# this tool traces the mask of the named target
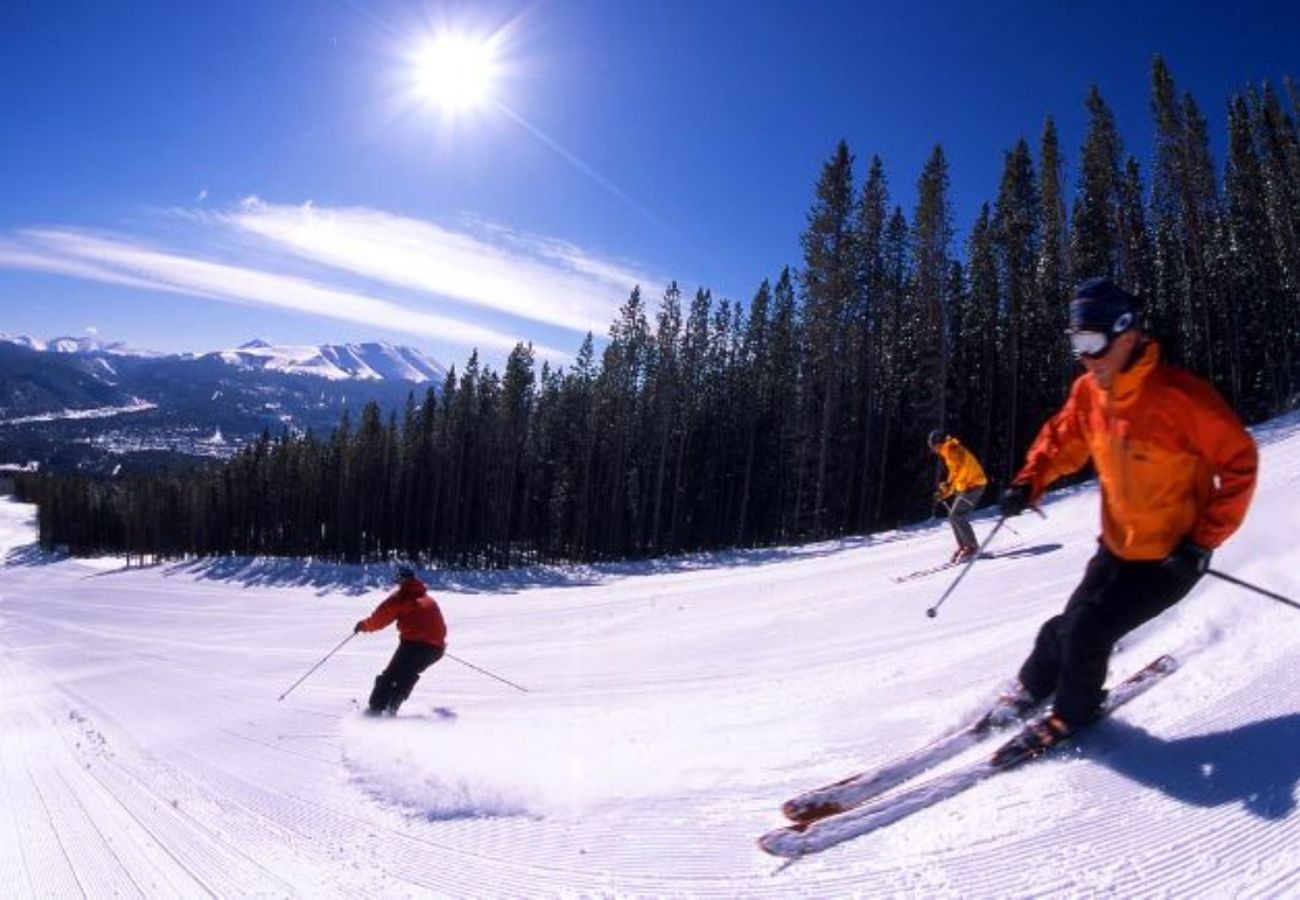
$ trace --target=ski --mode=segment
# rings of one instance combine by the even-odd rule
[[[962,564],[961,562],[951,561],[896,576],[891,576],[891,580],[896,583],[902,583],[934,574],[954,568]]]
[[[903,574],[890,577],[894,583],[903,583],[959,567],[971,562],[970,558],[958,561],[950,561]],[[1021,543],[1000,550],[996,552],[984,551],[978,554],[976,558],[981,559],[995,559],[1005,556],[1022,547]]]
[[[1010,726],[1021,724],[1038,707],[1017,711],[1005,705],[996,705],[965,727],[878,767],[805,792],[785,802],[782,812],[793,822],[805,824],[843,812],[892,789],[957,756]]]
[[[759,847],[769,854],[791,859],[822,851],[845,841],[870,833],[959,794],[995,774],[1006,771],[1038,757],[1038,753],[1032,751],[1008,753],[1008,749],[1019,746],[1018,736],[1006,743],[991,755],[967,766],[865,803],[841,813],[810,822],[797,823],[768,832],[759,839]],[[1115,686],[1107,696],[1102,715],[1108,715],[1147,690],[1177,668],[1176,659],[1163,655]],[[1073,735],[1062,743],[1074,740]]]

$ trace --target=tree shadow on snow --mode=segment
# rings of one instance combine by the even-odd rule
[[[933,529],[948,529],[946,519],[931,519],[872,534],[850,536],[804,544],[688,552],[657,558],[602,562],[522,566],[510,569],[417,568],[430,589],[472,594],[508,595],[538,588],[591,586],[623,578],[721,568],[754,567],[783,561],[817,559],[846,551],[891,544]],[[339,592],[355,596],[391,587],[394,562],[352,564],[308,558],[222,556],[134,564],[97,572],[88,577],[106,577],[147,569],[161,569],[166,576],[178,575],[251,587],[304,588],[322,594]],[[11,551],[5,561],[12,566],[36,566],[65,561],[70,557],[42,552],[36,543]],[[994,555],[1009,558],[1033,556],[1060,549],[1062,544],[1043,544]],[[978,521],[990,518],[996,512],[990,508],[971,517]]]
[[[1286,819],[1297,808],[1296,794],[1300,773],[1300,714],[1292,714],[1256,722],[1226,731],[1167,741],[1135,726],[1112,719],[1099,728],[1090,746],[1100,751],[1115,751],[1101,754],[1097,761],[1131,780],[1156,789],[1187,804],[1208,808],[1240,802],[1245,809],[1264,820]]]
[[[10,566],[32,567],[50,565],[65,561],[70,557],[65,555],[42,550],[37,542],[12,548],[4,557],[4,564]]]
[[[786,560],[820,558],[851,549],[892,543],[907,536],[903,529],[881,535],[859,536],[805,545],[711,551],[640,560],[526,566],[510,569],[417,568],[421,578],[432,592],[439,590],[470,594],[508,595],[538,588],[591,586],[623,578],[717,568],[755,566]],[[321,593],[340,592],[355,596],[391,586],[394,562],[350,564],[310,559],[271,557],[209,557],[160,564],[167,575],[188,575],[199,579],[241,584],[245,586],[307,588]]]

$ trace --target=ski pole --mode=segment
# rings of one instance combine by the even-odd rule
[[[333,655],[358,633],[354,631],[324,657],[313,666],[282,694],[277,699],[281,702],[292,691]]]
[[[926,615],[931,618],[935,618],[939,608],[953,592],[962,579],[1005,523],[1007,516],[1001,516],[994,527],[981,544],[978,549],[965,564],[957,576],[937,602],[926,611]]]
[[[1294,608],[1300,609],[1300,602],[1288,598],[1212,568],[1207,568],[1206,573],[1247,589]]]
[[[444,653],[445,656],[487,676],[513,687],[522,692],[529,692],[528,689],[486,670],[472,664],[449,653]]]

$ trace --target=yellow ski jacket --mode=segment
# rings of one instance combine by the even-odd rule
[[[981,465],[974,455],[954,437],[949,436],[936,448],[948,471],[948,477],[939,487],[940,496],[945,499],[957,493],[987,484],[988,479]]]

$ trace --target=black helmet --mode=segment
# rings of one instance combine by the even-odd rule
[[[1069,308],[1069,330],[1074,331],[1090,331],[1114,335],[1123,332],[1135,326],[1139,303],[1138,299],[1109,279],[1100,277],[1084,281],[1077,287]]]
[[[936,429],[929,432],[927,443],[929,447],[934,447],[943,442],[944,438],[942,431]]]
[[[398,582],[416,578],[416,573],[412,567],[405,565],[401,565],[396,568],[395,575],[395,580]]]

